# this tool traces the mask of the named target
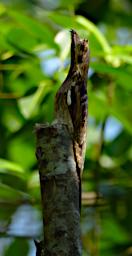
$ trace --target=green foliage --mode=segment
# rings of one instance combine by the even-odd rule
[[[8,255],[13,256],[17,253],[15,252],[19,252],[19,254],[20,256],[27,255],[27,254],[29,250],[29,246],[27,241],[25,240],[15,239],[8,248],[5,252],[5,256],[10,256]]]
[[[129,255],[131,239],[130,235],[132,228],[132,207],[130,194],[132,190],[131,182],[132,152],[131,140],[132,136],[132,110],[131,106],[132,90],[132,49],[130,35],[130,25],[129,0],[118,3],[114,0],[107,1],[112,4],[106,6],[107,17],[102,19],[98,24],[94,24],[89,18],[89,14],[87,9],[87,17],[81,16],[79,1],[67,1],[66,5],[63,1],[50,1],[51,7],[47,1],[23,1],[1,1],[0,6],[0,205],[3,209],[0,213],[0,219],[2,226],[1,236],[8,236],[8,231],[14,215],[20,205],[25,204],[33,204],[35,209],[39,211],[37,205],[40,200],[39,180],[35,154],[35,145],[34,124],[40,122],[51,122],[54,118],[54,97],[57,90],[66,76],[68,70],[70,43],[70,35],[69,31],[72,27],[83,37],[89,39],[90,51],[90,66],[88,87],[89,101],[89,115],[86,159],[83,180],[83,191],[87,193],[86,204],[82,212],[82,234],[84,255],[117,255]],[[14,239],[4,248],[2,256],[13,255],[29,255],[29,243],[25,240]],[[89,198],[90,193],[102,195],[103,199],[95,200],[93,195],[91,202]],[[89,1],[91,11],[95,1]],[[95,20],[100,18],[95,12]],[[101,12],[105,12],[104,5]],[[75,9],[79,14],[74,13]]]

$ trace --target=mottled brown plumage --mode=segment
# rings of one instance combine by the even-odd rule
[[[68,75],[58,91],[56,95],[55,104],[55,111],[56,119],[66,124],[72,137],[73,141],[73,146],[78,175],[79,179],[81,179],[83,169],[84,161],[84,157],[86,145],[86,140],[87,118],[88,112],[87,83],[87,79],[89,59],[89,55],[88,40],[81,40],[78,35],[74,30],[71,30],[71,63]]]

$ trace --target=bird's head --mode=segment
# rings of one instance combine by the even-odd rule
[[[89,54],[89,47],[88,40],[82,39],[80,39],[80,38],[76,32],[77,31],[71,30],[71,65],[73,69],[74,67],[80,72],[81,76],[85,77],[84,76],[86,72],[87,73],[88,72]]]

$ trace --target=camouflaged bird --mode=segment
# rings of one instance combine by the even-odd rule
[[[84,40],[80,39],[77,33],[73,30],[71,30],[71,63],[70,67],[69,72],[65,80],[62,84],[56,95],[55,102],[55,111],[56,119],[64,123],[68,126],[68,129],[73,141],[73,145],[74,155],[76,163],[76,167],[79,180],[81,183],[81,179],[84,163],[84,158],[86,146],[86,136],[87,124],[88,108],[87,85],[87,80],[89,60],[89,54],[88,41],[84,39]]]

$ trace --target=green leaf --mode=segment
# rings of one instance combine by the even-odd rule
[[[0,208],[1,208],[0,212],[0,216],[1,228],[0,237],[4,236],[3,235],[7,230],[9,225],[11,224],[12,220],[12,215],[16,212],[17,204],[14,203],[13,205],[12,202],[9,200],[7,203],[6,200],[1,200],[0,198]],[[1,184],[0,186],[0,191],[1,189]]]
[[[118,120],[119,118],[119,120],[127,131],[131,134],[132,134],[132,117],[130,113],[131,106],[130,108],[124,107],[126,106],[119,104],[121,105],[113,105],[113,109],[112,107],[111,112]]]
[[[7,41],[14,49],[18,51],[22,51],[29,52],[29,53],[33,51],[37,43],[36,39],[26,31],[24,29],[20,28],[16,28],[14,27],[9,30],[7,35],[6,36]],[[25,39],[26,37],[26,41]]]
[[[128,238],[126,233],[125,232],[121,227],[116,220],[113,220],[115,219],[111,217],[113,216],[108,216],[107,219],[105,218],[102,219],[103,233],[102,235],[106,238],[105,239],[109,241],[112,247],[113,243],[118,242],[122,242],[127,241]]]
[[[9,201],[10,203],[13,202],[19,201],[20,202],[24,199],[26,199],[24,198],[29,196],[23,192],[22,192],[7,185],[0,183],[0,202],[4,201],[3,200],[7,202]]]
[[[39,173],[37,169],[35,172],[33,172],[30,176],[29,174],[28,185],[28,191],[29,195],[36,200],[36,202],[40,201],[41,196],[40,192],[40,188]]]
[[[5,6],[3,5],[5,4],[0,3],[0,16],[4,14],[6,10]]]
[[[46,82],[45,80],[43,83],[42,81],[38,88],[36,92],[32,95],[25,97],[22,98],[18,100],[18,105],[20,109],[20,110],[24,117],[28,119],[29,118],[33,117],[37,112],[40,104],[43,99],[45,94],[47,91],[46,85],[47,83],[49,84],[49,82],[48,80],[46,84]]]
[[[16,108],[16,104],[14,105],[10,108],[7,106],[5,106],[3,110],[3,114],[2,123],[4,127],[6,127],[9,132],[13,133],[17,131],[24,125],[24,121],[20,114],[17,110]]]
[[[115,64],[115,66],[117,62],[117,66],[118,65],[122,63],[126,63],[131,65],[132,63],[132,56],[131,58],[130,54],[125,54],[125,52],[118,52],[114,50],[112,50],[111,55],[110,53],[109,58],[111,58],[111,63]]]
[[[106,146],[106,150],[108,154],[112,157],[118,157],[123,156],[123,161],[125,158],[126,154],[128,154],[128,150],[130,149],[131,145],[130,135],[126,132],[123,130],[113,141],[109,142]]]
[[[1,169],[3,173],[3,171],[6,173],[8,171],[22,173],[24,172],[24,169],[18,164],[14,162],[9,161],[4,159],[0,159],[0,171]]]
[[[124,46],[120,45],[113,45],[112,50],[113,53],[117,54],[118,53],[122,54],[126,54],[131,57],[132,51],[132,45],[122,45]]]
[[[119,120],[127,131],[131,134],[132,134],[132,120],[131,109],[132,111],[131,102],[131,92],[126,90],[125,88],[120,87],[116,87],[115,90],[115,95],[113,99],[113,103],[110,109],[111,113],[117,118],[119,119]]]
[[[54,49],[56,46],[56,44],[54,42],[54,35],[52,31],[47,25],[43,24],[42,24],[36,20],[25,15],[17,12],[17,11],[10,10],[8,13],[11,17],[15,19],[25,30],[26,31],[32,36],[33,36],[37,39],[40,40],[41,43],[49,45],[53,47]]]
[[[90,33],[94,35],[94,36],[101,46],[103,51],[108,54],[109,53],[111,52],[111,48],[106,39],[104,36],[97,27],[96,25],[87,19],[81,16],[77,16],[76,19],[76,21],[89,31]]]
[[[26,192],[27,190],[27,182],[26,178],[28,178],[28,176],[26,175],[18,175],[17,173],[13,174],[15,173],[8,173],[10,172],[6,173],[0,172],[0,177],[1,183],[9,186],[15,189],[22,190],[20,191]]]
[[[48,19],[49,18],[55,23],[61,26],[61,28],[65,28],[72,29],[72,28],[76,29],[77,25],[77,23],[74,17],[72,16],[62,14],[55,12],[50,12],[48,13],[48,12],[44,14],[47,15]]]
[[[98,121],[99,120],[101,119],[102,120],[108,115],[109,111],[109,107],[106,95],[100,90],[98,90],[94,92],[90,92],[89,95],[89,113],[90,115],[96,117]]]
[[[38,170],[33,173],[29,175],[29,181],[28,179],[29,183],[28,184],[29,188],[32,188],[37,187],[38,189],[39,183],[39,174]]]
[[[91,62],[91,67],[97,72],[102,73],[100,74],[105,74],[112,75],[116,80],[117,84],[122,85],[124,88],[129,90],[132,91],[132,77],[130,73],[126,69],[125,71],[125,67],[114,67],[105,63]]]
[[[35,140],[33,133],[33,127],[29,129],[31,130],[25,130],[25,133],[20,136],[15,137],[17,138],[12,138],[8,144],[8,155],[9,159],[18,163],[23,167],[26,172],[24,175],[29,172],[30,168],[34,165],[35,161],[35,152],[34,154],[35,147],[35,143],[34,138]],[[29,139],[30,138],[32,139]]]
[[[28,256],[29,248],[29,244],[27,240],[21,239],[14,239],[14,240],[9,246],[6,250],[4,256],[10,256],[8,255],[13,256],[17,255],[22,256]]]

